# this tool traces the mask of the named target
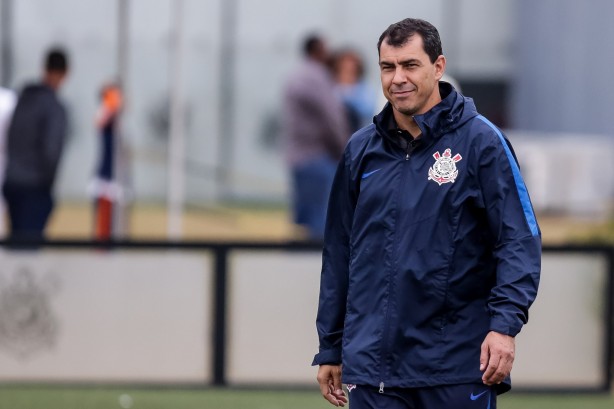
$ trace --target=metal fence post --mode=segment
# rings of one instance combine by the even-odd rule
[[[227,281],[228,247],[218,247],[214,249],[214,285],[213,334],[213,384],[216,386],[226,386],[225,368],[226,364],[226,335],[227,327],[226,323],[227,309]]]

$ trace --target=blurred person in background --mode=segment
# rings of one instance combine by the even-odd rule
[[[43,238],[46,225],[53,208],[52,191],[64,143],[67,126],[67,118],[65,108],[58,98],[57,93],[64,81],[68,71],[68,57],[62,49],[52,49],[46,55],[42,81],[26,86],[19,95],[7,136],[7,161],[3,192],[7,203],[10,220],[10,238],[19,240],[26,239],[39,240]]]
[[[323,238],[328,198],[337,163],[349,136],[349,132],[344,109],[342,102],[335,92],[335,83],[328,67],[329,53],[324,39],[315,34],[305,39],[303,45],[303,60],[287,80],[284,89],[282,124],[286,161],[291,171],[292,187],[292,209],[295,223],[305,227],[310,239],[318,240]]]
[[[6,135],[15,106],[16,102],[16,94],[11,90],[0,87],[0,181],[3,182],[6,163]],[[6,236],[6,231],[5,202],[3,198],[0,198],[0,236]]]
[[[98,134],[100,147],[98,164],[95,176],[89,188],[90,193],[95,199],[95,221],[94,226],[95,238],[99,240],[109,240],[112,234],[113,210],[113,204],[120,200],[121,189],[116,180],[114,172],[115,164],[118,125],[119,117],[123,103],[122,92],[117,84],[107,84],[100,92],[100,103],[95,123]]]
[[[337,85],[337,89],[343,101],[345,107],[351,134],[352,133],[371,123],[376,111],[377,96],[375,90],[370,87],[365,80],[365,71],[363,61],[359,54],[354,50],[347,48],[335,52],[332,58],[331,65]]]
[[[340,162],[331,193],[323,256],[317,326],[320,343],[313,365],[319,365],[318,380],[323,397],[337,407],[348,403],[341,384],[346,382],[352,409],[377,408],[401,409],[496,408],[496,396],[511,389],[510,375],[515,353],[515,338],[528,319],[528,311],[537,294],[541,265],[541,234],[512,147],[499,129],[478,113],[472,100],[458,93],[451,84],[441,81],[446,65],[437,29],[424,20],[406,19],[392,25],[382,33],[377,45],[382,89],[389,102],[371,124],[353,135]]]

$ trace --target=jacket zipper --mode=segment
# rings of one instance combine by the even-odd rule
[[[417,144],[415,139],[413,140],[407,144],[406,151],[406,155],[405,159],[406,161],[410,159],[411,155]]]
[[[390,319],[390,311],[392,299],[391,295],[392,289],[392,273],[390,276],[390,280],[388,284],[388,290],[389,300],[387,309],[386,314],[384,331],[383,342],[382,366],[381,369],[381,378],[385,378],[385,373],[386,361],[388,353],[388,323]],[[414,139],[408,143],[405,152],[405,162],[409,161],[410,158],[417,145],[417,141]],[[379,384],[379,393],[382,394],[384,393],[385,384],[383,380]],[[403,190],[405,178],[402,178],[401,186],[400,187],[399,192],[400,196]],[[396,252],[392,255],[396,256]]]

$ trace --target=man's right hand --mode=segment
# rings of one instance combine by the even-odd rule
[[[318,372],[317,378],[323,397],[333,405],[339,407],[343,407],[348,401],[348,400],[342,388],[341,377],[342,369],[341,365],[320,365]]]

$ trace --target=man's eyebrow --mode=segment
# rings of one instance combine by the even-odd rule
[[[416,64],[420,64],[420,59],[410,58],[406,60],[402,60],[397,63],[400,65],[406,65],[416,63]],[[396,65],[396,63],[392,61],[387,60],[383,60],[379,62],[380,67],[381,66],[392,66]]]
[[[421,64],[421,61],[418,59],[412,58],[408,58],[410,59],[404,60],[399,61],[399,65],[419,64]]]
[[[394,66],[395,64],[396,63],[389,61],[383,60],[379,62],[379,65],[382,66]]]

